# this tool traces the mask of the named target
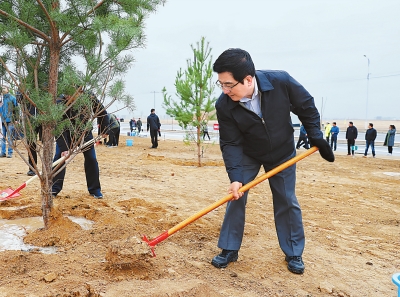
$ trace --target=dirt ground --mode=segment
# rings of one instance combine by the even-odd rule
[[[54,214],[52,229],[45,231],[41,230],[31,231],[24,240],[37,246],[56,246],[57,254],[46,254],[36,251],[0,251],[0,297],[39,296],[151,296],[180,296],[241,297],[264,296],[396,296],[396,287],[391,281],[392,274],[400,271],[400,160],[392,158],[362,158],[360,154],[354,158],[338,154],[334,163],[325,162],[317,153],[297,163],[297,196],[302,207],[306,238],[306,247],[303,256],[306,267],[304,275],[296,275],[289,272],[278,244],[274,224],[271,196],[267,180],[251,190],[248,202],[245,235],[238,262],[232,263],[225,269],[216,269],[209,262],[218,252],[217,241],[225,207],[222,206],[182,229],[157,245],[155,258],[140,253],[140,257],[134,257],[138,249],[149,251],[139,238],[144,234],[152,239],[226,195],[228,181],[218,144],[205,144],[204,167],[197,168],[194,146],[185,146],[181,141],[162,140],[157,150],[150,149],[150,139],[134,137],[134,146],[125,146],[125,137],[121,136],[119,148],[107,148],[102,145],[96,147],[101,173],[101,182],[104,199],[98,200],[89,196],[86,187],[82,155],[78,156],[68,167],[64,188],[54,201],[55,207],[59,212]],[[0,203],[0,217],[5,220],[41,216],[40,188],[37,180],[23,190],[19,198]],[[27,167],[20,157],[0,159],[0,188],[16,187],[27,180]],[[85,230],[65,216],[83,217],[94,222],[91,229]]]

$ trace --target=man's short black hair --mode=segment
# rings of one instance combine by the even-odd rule
[[[224,51],[217,59],[213,65],[213,71],[219,73],[228,72],[232,73],[233,78],[237,81],[242,82],[245,77],[249,75],[253,77],[255,76],[255,68],[254,64],[250,55],[247,51],[237,48],[231,48]]]
[[[370,126],[373,127],[373,123],[369,123]]]
[[[353,122],[351,121],[350,120],[349,124],[353,125]]]
[[[152,107],[151,112],[154,112],[156,110],[153,108]]]

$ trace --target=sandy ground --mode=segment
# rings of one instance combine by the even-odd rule
[[[57,248],[57,254],[44,254],[36,250],[0,252],[0,297],[23,296],[140,296],[221,296],[396,296],[396,287],[391,281],[391,274],[400,271],[400,160],[385,158],[353,158],[338,154],[334,163],[327,163],[316,153],[298,163],[297,196],[302,206],[306,237],[306,247],[303,257],[306,267],[304,275],[296,275],[289,272],[278,244],[275,231],[270,190],[266,181],[252,189],[249,197],[244,241],[237,262],[222,270],[214,268],[209,262],[219,251],[216,245],[224,210],[222,206],[182,229],[157,245],[155,258],[149,256],[149,249],[139,238],[144,234],[152,239],[226,195],[228,182],[218,145],[205,144],[204,167],[197,168],[194,146],[186,146],[180,141],[161,141],[158,150],[151,150],[149,138],[135,138],[133,147],[125,146],[125,137],[121,136],[121,147],[109,149],[101,145],[96,148],[101,171],[101,177],[104,199],[96,200],[87,194],[82,156],[78,156],[68,167],[64,189],[54,201],[58,213],[53,214],[53,226],[49,231],[38,230],[29,232],[24,241],[40,246],[50,245]],[[21,191],[21,197],[0,203],[0,219],[27,218],[41,216],[40,189],[37,181]],[[0,159],[0,188],[16,187],[27,180],[27,166],[19,157]],[[94,222],[91,229],[85,230],[65,216],[83,217]]]

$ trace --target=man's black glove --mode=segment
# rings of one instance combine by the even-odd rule
[[[334,162],[335,158],[332,150],[329,144],[326,140],[322,139],[309,139],[310,142],[312,146],[314,146],[318,147],[320,154],[324,159],[330,162]]]

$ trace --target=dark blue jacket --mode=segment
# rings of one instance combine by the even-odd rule
[[[358,131],[356,127],[354,126],[349,126],[346,131],[346,139],[350,140],[354,140],[357,139],[358,135]]]
[[[156,114],[152,113],[147,117],[147,130],[159,130],[161,126],[161,124],[159,120],[159,118]]]
[[[102,103],[94,96],[91,100],[91,107],[93,114],[97,114],[97,122],[100,127],[100,133],[107,133],[110,124],[108,115]],[[75,132],[68,129],[63,132],[61,136],[56,139],[57,144],[60,148],[61,152],[66,151],[70,148],[72,142],[73,134],[77,132]],[[82,122],[87,122],[89,119],[84,116],[87,116],[87,112],[81,113],[73,108],[70,108],[64,115],[64,120],[69,120],[74,123],[78,117]],[[93,138],[91,130],[87,130],[85,131],[80,131],[85,133],[84,141],[86,142]],[[65,104],[65,100],[61,98],[57,98],[57,104]]]
[[[365,140],[370,141],[375,141],[377,134],[377,133],[376,129],[372,128],[370,128],[366,130],[365,139]]]
[[[301,84],[300,84],[285,71],[256,71],[256,79],[261,96],[260,101],[261,106],[262,118],[231,99],[228,95],[222,94],[216,102],[217,117],[219,122],[220,146],[227,171],[231,182],[236,181],[243,182],[242,169],[242,163],[243,153],[266,165],[276,165],[282,163],[282,160],[290,156],[294,150],[294,132],[291,120],[290,111],[297,115],[304,126],[309,138],[322,139],[323,135],[320,129],[320,115],[314,103],[314,99]]]

